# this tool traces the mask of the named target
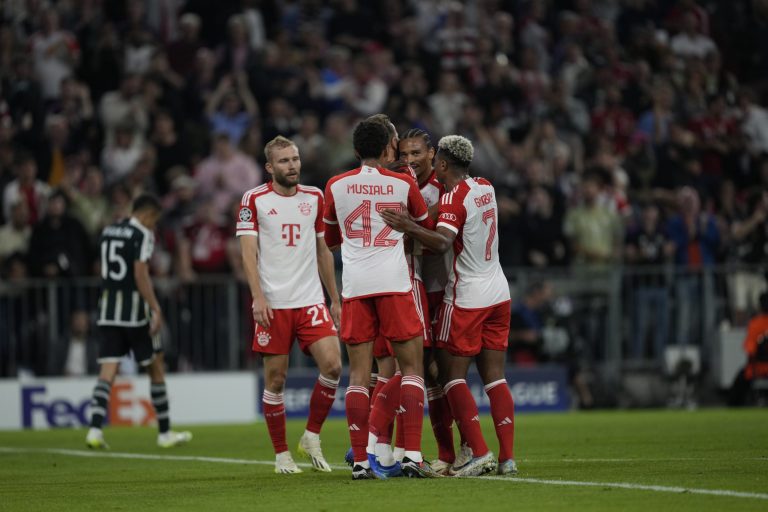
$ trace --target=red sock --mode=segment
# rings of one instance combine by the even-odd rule
[[[282,393],[274,393],[264,390],[263,395],[263,412],[268,431],[276,454],[284,452],[288,450],[286,439],[286,431],[285,408]]]
[[[339,382],[338,380],[334,381],[320,375],[315,385],[310,399],[309,408],[309,415],[306,427],[307,431],[319,434],[323,424],[334,402],[336,390]]]
[[[378,377],[376,384],[373,388],[369,388],[370,393],[370,409],[373,410],[374,406],[379,393],[384,386],[389,382],[389,379],[382,377]]]
[[[485,385],[485,389],[490,401],[491,412],[499,444],[499,461],[503,461],[514,458],[514,402],[505,378]]]
[[[388,431],[389,425],[393,422],[400,403],[400,397],[401,375],[397,372],[385,385],[381,387],[377,396],[369,418],[369,432],[377,436],[385,435]]]
[[[472,448],[474,457],[485,455],[489,451],[481,431],[479,420],[479,412],[475,401],[464,379],[456,379],[447,383],[444,389],[446,395],[454,418],[467,443]]]
[[[368,427],[369,403],[368,388],[360,386],[348,386],[345,397],[347,422],[349,427],[351,445],[353,450],[355,462],[367,461],[367,455],[366,450],[368,438]]]
[[[440,387],[434,387],[427,390],[428,401],[429,405],[429,414],[433,431],[438,447],[438,456],[439,460],[450,463],[454,462],[455,458],[455,451],[453,443],[453,433],[452,428],[453,418],[450,411],[450,407]]]
[[[405,443],[404,422],[403,424],[404,419],[402,414],[398,413],[396,416],[396,434],[395,447],[404,449]]]
[[[421,452],[421,442],[424,412],[424,378],[413,375],[403,376],[400,393],[400,414],[403,418],[404,447],[407,452],[412,451],[417,452]]]

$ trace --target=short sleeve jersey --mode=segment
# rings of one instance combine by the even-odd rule
[[[332,178],[326,186],[324,221],[331,226],[337,226],[342,238],[343,285],[342,296],[346,299],[411,292],[411,284],[403,244],[403,234],[392,229],[384,223],[379,213],[387,208],[400,210],[404,207],[417,222],[427,222],[427,207],[414,180],[407,175],[376,167],[363,166]]]
[[[453,245],[453,256],[449,269],[449,280],[446,286],[444,301],[462,309],[484,309],[510,300],[509,287],[501,267],[498,254],[498,216],[495,192],[490,182],[482,178],[468,178],[442,197],[439,208],[437,226],[452,230],[456,235]]]
[[[277,193],[271,182],[250,190],[243,195],[236,225],[236,236],[258,236],[260,282],[266,298],[273,309],[289,309],[305,307],[325,302],[318,271],[316,246],[317,238],[324,235],[325,226],[322,221],[323,203],[322,191],[314,187],[298,185],[294,195],[286,196]]]
[[[139,293],[134,272],[134,262],[138,261],[148,263],[154,250],[154,234],[141,224],[134,216],[106,227],[102,232],[99,243],[101,257],[102,291],[99,303],[99,313],[97,324],[103,326],[111,326],[132,327],[145,325],[149,322],[148,306]]]

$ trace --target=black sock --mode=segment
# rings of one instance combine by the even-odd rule
[[[107,412],[107,408],[111,387],[111,383],[105,380],[99,379],[93,391],[91,406],[91,413],[92,413],[90,426],[93,428],[101,429],[105,417]]]
[[[156,384],[152,383],[150,386],[151,397],[153,405],[155,409],[158,423],[159,432],[164,433],[170,431],[169,411],[169,407],[165,383]]]

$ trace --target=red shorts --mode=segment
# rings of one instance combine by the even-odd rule
[[[294,340],[297,338],[301,349],[306,355],[310,345],[323,338],[338,335],[337,330],[333,323],[330,313],[324,304],[320,304],[303,308],[285,309],[274,309],[269,329],[256,324],[252,347],[253,351],[266,354],[281,355],[289,354]]]
[[[507,301],[490,307],[481,309],[463,309],[444,303],[438,315],[437,326],[437,347],[448,350],[452,355],[469,357],[479,354],[482,349],[505,351],[508,345],[508,337],[510,328],[511,302]]]
[[[433,328],[433,340],[436,336],[436,332],[434,332],[435,326],[437,319],[438,314],[443,303],[444,294],[444,290],[433,292],[426,292],[428,308],[428,316],[432,324]]]
[[[390,343],[385,337],[380,335],[374,340],[373,351],[373,356],[377,359],[388,357],[392,357],[394,353]]]
[[[342,341],[347,344],[357,344],[374,341],[377,337],[381,336],[392,342],[406,341],[422,335],[423,327],[411,292],[401,294],[382,295],[355,299],[344,299],[342,304],[341,337]]]

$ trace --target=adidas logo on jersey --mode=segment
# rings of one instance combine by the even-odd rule
[[[349,430],[352,431],[360,431],[360,428],[355,424],[353,424],[349,426]]]
[[[407,411],[406,410],[402,405],[396,410],[396,414],[403,414]]]
[[[510,425],[514,423],[513,422],[509,417],[505,417],[501,422],[496,425],[498,426]]]
[[[273,208],[266,214],[270,216],[274,215],[276,215],[279,213]]]
[[[471,421],[475,421],[479,422],[479,415],[475,415],[471,420]]]

